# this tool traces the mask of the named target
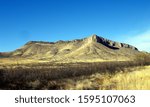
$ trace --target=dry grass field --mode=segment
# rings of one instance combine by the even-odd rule
[[[67,84],[63,87],[65,87],[65,89],[81,90],[86,89],[95,90],[150,90],[150,66],[146,66],[142,67],[136,67],[124,69],[126,70],[122,72],[121,71],[112,75],[108,73],[106,73],[102,74],[98,73],[88,76],[84,76],[77,78],[64,80],[64,83]]]
[[[120,90],[124,89],[131,90],[135,89],[140,90],[150,90],[150,66],[146,66],[135,70],[134,72],[119,74],[115,75],[111,80],[112,81],[116,81],[117,83],[117,87],[115,88]]]
[[[133,90],[135,89],[140,90],[138,89],[146,90],[150,89],[150,57],[148,56],[139,56],[133,61],[116,61],[88,62],[83,62],[61,63],[55,63],[44,61],[44,62],[36,60],[26,59],[20,58],[22,59],[12,58],[2,58],[0,61],[0,89],[11,89],[9,90],[16,89],[14,90],[23,89],[29,89],[36,90],[40,89],[45,90],[59,90],[57,89],[66,90],[100,90]]]

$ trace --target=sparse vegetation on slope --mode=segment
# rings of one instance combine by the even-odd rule
[[[5,56],[23,58],[29,58],[34,59],[48,60],[52,62],[76,62],[85,62],[89,61],[93,62],[97,60],[100,61],[104,61],[109,60],[116,61],[130,60],[136,55],[140,53],[141,53],[137,48],[130,45],[109,40],[102,37],[100,37],[96,35],[92,35],[92,36],[82,39],[78,40],[67,41],[49,42],[36,41],[32,41],[27,43],[22,47],[14,51],[7,53],[0,53],[0,56]]]

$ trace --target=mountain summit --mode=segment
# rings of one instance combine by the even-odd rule
[[[109,40],[102,37],[98,36],[95,34],[90,37],[88,38],[92,40],[91,41],[95,42],[100,43],[110,48],[115,49],[124,48],[122,47],[126,48],[129,48],[135,50],[139,50],[135,47],[124,43],[121,43]]]
[[[51,61],[65,61],[63,62],[72,61],[93,61],[112,60],[128,60],[132,58],[139,53],[140,53],[136,47],[123,43],[121,43],[106,39],[95,34],[83,39],[78,39],[70,41],[62,41],[62,40],[55,42],[51,42],[35,41],[31,41],[27,43],[22,47],[16,50],[9,53],[7,53],[7,56],[12,57],[18,57],[27,58],[40,59],[44,60],[45,59]],[[0,53],[0,55],[6,56],[3,54],[3,53]]]

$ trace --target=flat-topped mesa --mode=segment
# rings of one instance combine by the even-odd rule
[[[102,37],[98,36],[95,34],[93,34],[93,35],[86,39],[88,39],[88,42],[93,42],[100,43],[112,49],[126,48],[129,48],[135,50],[139,50],[135,47],[124,43],[121,43],[109,40]]]

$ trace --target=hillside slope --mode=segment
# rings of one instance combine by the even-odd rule
[[[96,35],[93,35],[87,38],[68,41],[48,42],[36,41],[31,41],[27,43],[22,47],[12,52],[6,54],[2,53],[0,53],[0,56],[19,57],[25,58],[40,59],[44,60],[44,59],[52,61],[94,61],[113,60],[128,60],[132,58],[139,53],[140,53],[137,48],[130,45],[113,41],[112,41]]]

